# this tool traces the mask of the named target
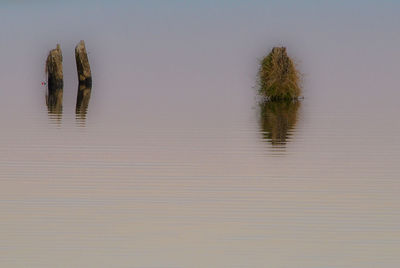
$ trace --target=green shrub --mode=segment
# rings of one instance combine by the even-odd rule
[[[279,100],[290,100],[297,99],[300,95],[300,87],[299,83],[300,79],[300,75],[296,69],[294,62],[288,57],[285,47],[275,47],[261,62],[259,73],[259,78],[260,86],[259,91],[260,95],[272,101]]]

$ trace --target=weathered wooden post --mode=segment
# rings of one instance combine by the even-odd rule
[[[84,41],[82,39],[75,48],[75,54],[77,69],[79,83],[78,87],[76,107],[76,117],[82,120],[85,120],[90,98],[92,85],[92,77],[91,70]]]
[[[62,60],[63,62],[62,52],[59,44],[58,43],[56,49],[54,49],[50,51],[46,61],[46,70],[48,81],[48,87],[49,91],[51,91],[57,89],[62,89],[63,87],[63,69]]]
[[[78,74],[79,84],[84,84],[88,87],[91,87],[92,83],[92,77],[91,70],[84,41],[82,39],[78,44],[75,49],[75,54],[77,69]]]
[[[46,61],[46,71],[48,82],[48,88],[46,98],[46,103],[50,114],[55,114],[61,116],[62,112],[63,90],[63,67],[62,62],[63,60],[62,53],[59,43],[56,48],[50,51]]]

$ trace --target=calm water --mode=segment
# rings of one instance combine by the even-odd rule
[[[188,3],[181,1],[86,2],[36,1],[3,1],[0,5],[0,82],[0,267],[346,267],[400,267],[400,233],[400,105],[399,75],[400,65],[399,4],[392,1],[351,1],[340,3],[321,3],[309,0],[300,4],[295,1],[207,1]],[[258,104],[255,89],[258,60],[276,45],[285,45],[303,73],[303,101],[293,104]],[[47,52],[61,43],[64,60],[65,89],[50,102],[46,98],[44,66]],[[73,46],[85,38],[93,75],[93,88],[84,90],[79,97]]]

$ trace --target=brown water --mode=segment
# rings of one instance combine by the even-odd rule
[[[148,4],[118,2],[99,5],[43,2],[36,3],[1,4],[0,80],[2,84],[0,94],[0,267],[400,267],[400,137],[398,74],[400,69],[398,4],[387,2],[383,7],[368,3],[360,11],[356,0],[349,6],[321,5],[296,6],[287,14],[289,2],[268,4],[255,1],[247,4],[227,2],[195,4],[152,2]],[[285,44],[304,74],[303,101],[292,104],[257,104],[255,87],[258,60],[274,46]],[[53,105],[46,105],[46,89],[42,84],[46,54],[60,42],[64,58],[65,87],[53,100]],[[93,73],[93,89],[84,89],[79,97],[73,46],[85,38]]]

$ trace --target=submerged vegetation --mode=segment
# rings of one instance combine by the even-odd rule
[[[259,80],[260,84],[259,93],[260,95],[270,101],[285,100],[295,100],[299,98],[300,94],[300,77],[299,73],[296,69],[294,62],[288,57],[285,47],[276,47],[261,61],[261,65],[259,71]]]

